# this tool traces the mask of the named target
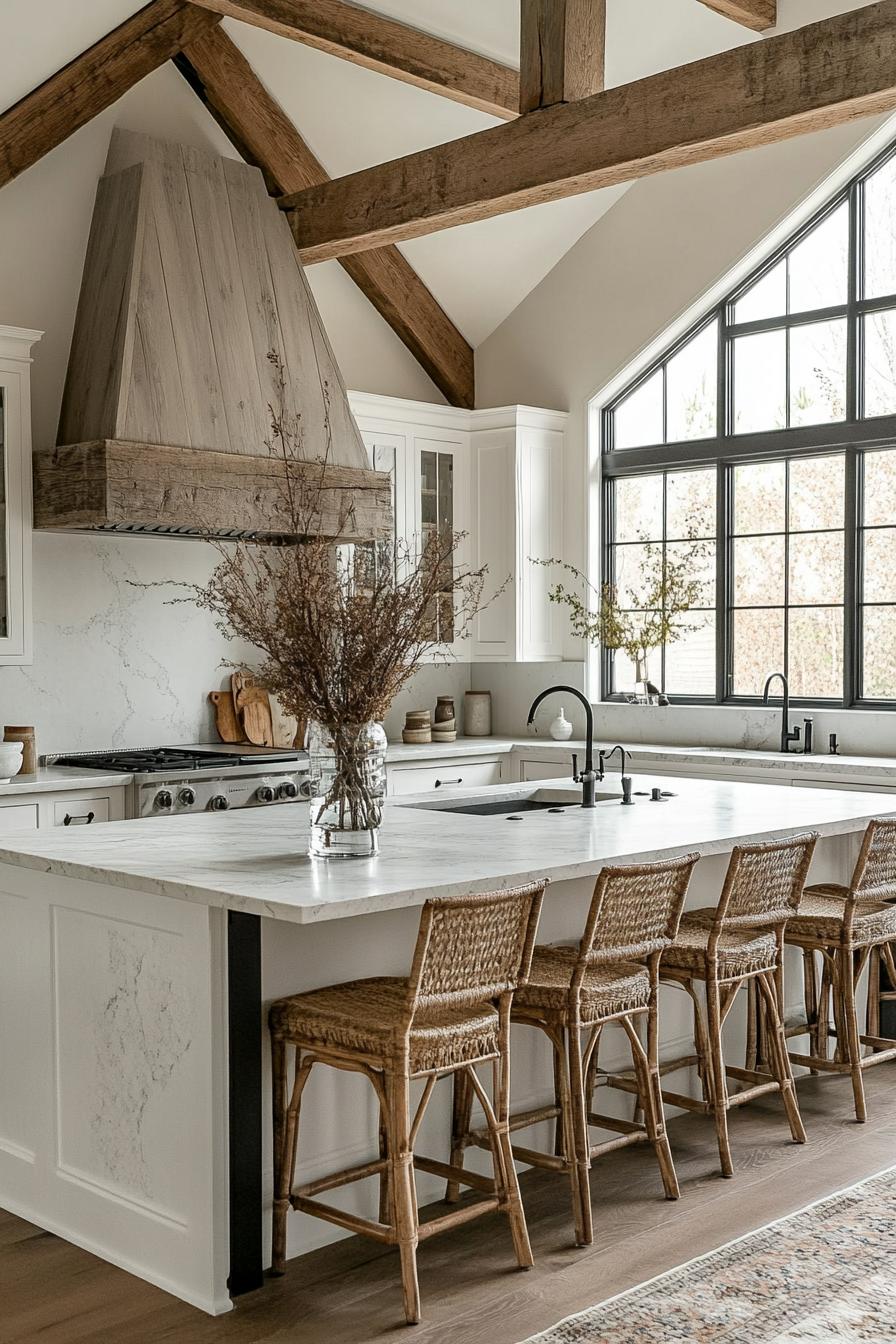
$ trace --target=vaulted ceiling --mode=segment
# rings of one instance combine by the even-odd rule
[[[222,27],[331,177],[338,177],[500,124],[498,119],[449,99],[228,17]],[[475,347],[503,320],[627,188],[623,183],[404,241],[399,248],[468,342]],[[754,29],[773,8],[772,0],[607,0],[605,84],[610,88],[762,38]],[[0,103],[9,107],[87,47],[142,7],[133,0],[41,0],[39,21],[33,0],[3,0],[3,30],[13,39],[1,61]],[[510,66],[519,64],[520,0],[368,0],[367,8]],[[861,0],[778,0],[776,32],[861,6]]]

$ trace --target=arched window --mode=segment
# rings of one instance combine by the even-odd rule
[[[650,676],[674,699],[738,703],[758,700],[767,674],[785,671],[794,697],[808,704],[896,708],[896,152],[892,147],[602,410],[603,579],[615,585],[620,602],[638,603],[649,566],[644,558],[687,556],[700,587],[681,636],[652,656]],[[613,698],[634,688],[635,670],[622,653],[604,653],[602,694]]]

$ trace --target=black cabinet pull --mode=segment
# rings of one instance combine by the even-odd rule
[[[66,827],[72,824],[91,824],[95,818],[95,813],[91,811],[85,816],[76,816],[66,813],[63,823]]]
[[[452,780],[445,780],[437,779],[433,787],[438,788],[444,785],[461,784],[464,780],[460,777]]]

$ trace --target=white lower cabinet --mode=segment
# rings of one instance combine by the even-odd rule
[[[571,755],[566,758],[559,758],[549,761],[520,758],[518,766],[518,777],[521,782],[555,778],[569,778],[572,773]]]
[[[59,826],[87,825],[124,819],[125,815],[125,786],[108,786],[103,788],[36,793],[29,795],[10,795],[0,798],[0,834]]]
[[[473,759],[455,757],[440,761],[417,764],[387,766],[387,789],[390,796],[408,795],[436,790],[455,791],[461,788],[479,787],[505,782],[501,758]]]

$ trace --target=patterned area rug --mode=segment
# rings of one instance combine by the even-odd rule
[[[568,1319],[529,1340],[525,1344],[711,1344],[893,1344],[896,1339],[896,1169],[892,1168]]]

